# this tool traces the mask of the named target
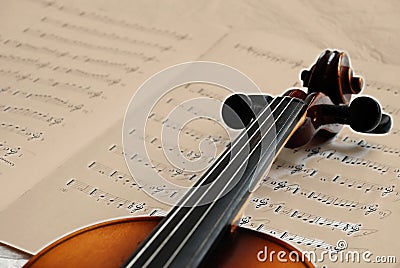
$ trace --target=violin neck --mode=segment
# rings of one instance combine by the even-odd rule
[[[140,267],[147,266],[151,267],[168,266],[178,267],[185,266],[199,266],[224,233],[229,230],[231,225],[239,211],[248,198],[252,187],[271,165],[273,160],[295,128],[303,114],[304,104],[302,100],[289,97],[276,97],[259,115],[231,144],[163,220],[152,233],[139,247],[127,263],[125,267]]]

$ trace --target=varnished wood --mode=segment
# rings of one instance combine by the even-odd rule
[[[42,250],[39,254],[33,257],[24,267],[27,268],[52,268],[56,267],[63,268],[90,267],[106,268],[121,267],[131,254],[156,226],[162,218],[158,217],[141,217],[139,218],[130,218],[115,220],[98,224],[75,232],[61,239]],[[299,251],[293,247],[275,238],[265,234],[239,227],[233,232],[227,233],[211,256],[206,261],[203,265],[207,267],[266,267],[269,262],[260,262],[257,258],[257,253],[267,247],[269,252],[273,250],[276,252],[282,251],[286,252],[286,258],[290,262],[274,262],[274,267],[314,267],[307,259],[305,262],[291,262],[288,256],[291,251],[295,251],[300,255]]]

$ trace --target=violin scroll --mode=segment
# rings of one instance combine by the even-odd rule
[[[307,143],[318,133],[325,139],[333,137],[340,131],[343,125],[348,125],[356,132],[372,134],[383,134],[389,132],[392,124],[390,116],[383,113],[380,104],[373,98],[366,96],[357,97],[351,101],[352,95],[360,93],[363,87],[363,81],[361,77],[355,76],[350,64],[350,60],[347,54],[343,52],[326,50],[309,70],[303,70],[300,77],[307,92],[299,89],[288,90],[284,95],[304,100],[305,104],[304,112],[306,116],[301,126],[293,133],[286,146],[292,148],[301,146]],[[233,94],[226,99],[222,108],[222,117],[227,125],[235,129],[240,129],[249,125],[274,98],[267,95],[255,95]]]
[[[308,94],[315,92],[321,92],[330,97],[331,101],[335,104],[346,104],[351,100],[351,95],[360,93],[363,87],[363,80],[361,77],[355,76],[353,70],[350,65],[350,60],[347,54],[343,52],[326,50],[326,51],[322,53],[315,64],[308,70],[303,70],[301,74],[301,79],[303,82],[303,86],[308,88]]]

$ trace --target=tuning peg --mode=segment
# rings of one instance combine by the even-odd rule
[[[221,113],[224,121],[228,126],[234,129],[241,129],[249,125],[252,120],[255,119],[262,109],[268,106],[268,103],[271,102],[272,98],[271,96],[261,94],[253,95],[237,94],[233,94],[226,99],[223,104]]]
[[[392,124],[392,121],[390,116],[386,114],[382,114],[382,117],[377,127],[367,133],[376,134],[384,134],[389,132],[391,128]]]
[[[387,133],[391,127],[391,120],[390,116],[386,114],[382,114],[381,107],[377,101],[370,97],[363,96],[354,99],[349,105],[330,105],[324,104],[320,105],[316,105],[318,112],[313,118],[317,125],[322,125],[338,123],[339,124],[347,124],[355,131],[364,133],[379,134]]]
[[[364,96],[356,98],[352,101],[348,107],[348,123],[352,129],[358,132],[365,132],[363,133],[369,132],[376,128],[379,124],[382,117],[382,113],[381,108],[379,103],[373,99],[369,97]]]

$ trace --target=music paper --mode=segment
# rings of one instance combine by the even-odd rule
[[[0,198],[0,241],[33,254],[56,239],[79,228],[113,218],[144,215],[164,216],[171,207],[153,198],[161,195],[176,203],[179,196],[176,189],[143,183],[147,169],[153,169],[180,185],[191,186],[202,174],[174,167],[163,157],[163,149],[209,165],[229,143],[227,133],[218,122],[203,120],[184,127],[179,148],[161,142],[160,129],[179,127],[178,122],[164,121],[165,114],[175,107],[182,113],[210,113],[218,116],[219,111],[179,105],[185,99],[204,97],[222,100],[229,94],[227,90],[213,86],[196,84],[179,88],[162,97],[148,119],[149,135],[142,137],[132,130],[132,138],[144,140],[152,156],[151,163],[140,155],[128,156],[143,167],[134,179],[126,167],[121,139],[122,119],[130,98],[142,82],[156,72],[171,65],[190,60],[209,60],[231,65],[247,75],[266,93],[277,96],[290,87],[300,87],[299,72],[310,65],[329,43],[331,36],[318,43],[315,36],[306,40],[299,35],[268,33],[260,30],[251,32],[243,29],[254,25],[254,21],[225,25],[222,17],[213,18],[210,28],[198,23],[200,14],[181,14],[186,25],[165,16],[151,17],[131,7],[120,17],[118,8],[100,4],[104,8],[92,9],[89,2],[80,5],[55,1],[30,0],[16,3],[7,3],[7,8],[21,14],[18,18],[11,12],[2,15],[7,24],[0,25],[0,74],[2,78],[0,85],[0,186],[2,190]],[[363,93],[373,96],[380,101],[385,111],[393,116],[394,126],[389,135],[361,135],[344,128],[336,138],[325,144],[311,144],[295,150],[283,149],[268,174],[264,175],[237,225],[277,236],[303,250],[321,251],[334,248],[339,240],[346,240],[349,250],[370,251],[375,255],[396,255],[400,245],[395,227],[400,215],[398,206],[400,169],[398,160],[400,149],[397,142],[400,132],[396,124],[399,116],[398,102],[400,91],[396,56],[389,65],[386,51],[381,55],[368,48],[360,51],[353,41],[346,46],[342,41],[334,44],[349,50],[355,72],[367,80]],[[203,139],[210,141],[216,150],[205,151],[197,145]],[[321,263],[332,267],[344,266],[328,261]],[[365,264],[349,264],[345,266],[365,267]],[[152,194],[145,194],[143,187]]]

